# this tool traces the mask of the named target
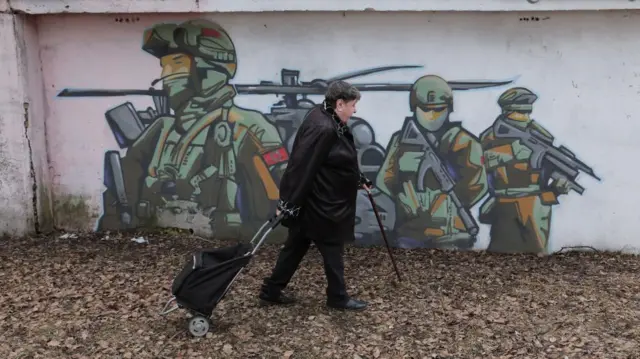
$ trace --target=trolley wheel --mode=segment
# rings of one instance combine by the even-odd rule
[[[209,330],[210,326],[210,320],[203,316],[197,315],[189,319],[188,323],[188,327],[190,334],[196,337],[202,337],[206,335]]]

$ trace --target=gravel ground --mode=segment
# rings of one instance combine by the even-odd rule
[[[186,255],[199,248],[229,245],[174,232],[146,236],[148,243],[134,243],[132,235],[105,236],[90,234],[60,238],[60,234],[37,238],[0,240],[0,358],[394,358],[640,358],[640,261],[637,256],[589,252],[560,254],[548,257],[423,250],[393,250],[404,281],[398,284],[385,248],[349,248],[345,256],[347,280],[350,294],[370,302],[369,310],[357,313],[334,311],[324,307],[325,280],[318,251],[312,248],[290,286],[301,302],[293,307],[258,307],[256,297],[262,278],[269,273],[279,249],[277,245],[264,246],[213,313],[213,330],[203,338],[192,338],[186,329],[187,313],[181,309],[161,318],[158,314],[170,296],[169,288],[174,275],[181,269]]]

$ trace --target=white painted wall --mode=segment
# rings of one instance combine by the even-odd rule
[[[242,12],[301,11],[491,11],[541,11],[639,9],[640,3],[632,0],[392,0],[265,0],[173,0],[169,1],[165,0],[11,0],[11,7],[16,10],[30,14],[79,13],[144,13],[167,12],[175,13]]]
[[[637,250],[640,192],[635,191],[638,173],[635,163],[639,149],[636,133],[640,133],[640,59],[638,33],[640,25],[638,13],[612,12],[526,14],[541,21],[522,21],[523,14],[503,13],[406,13],[394,15],[377,13],[277,14],[200,15],[220,23],[234,39],[239,58],[239,69],[233,82],[239,84],[257,83],[261,80],[279,81],[280,68],[299,69],[303,80],[326,77],[363,68],[394,64],[421,64],[424,69],[392,72],[367,77],[357,82],[387,81],[411,83],[424,74],[435,73],[449,80],[492,80],[515,79],[514,86],[526,86],[540,95],[533,117],[554,134],[558,143],[566,145],[604,179],[600,183],[581,174],[578,181],[587,189],[583,196],[574,193],[560,198],[561,204],[554,208],[551,232],[551,250],[570,245],[584,244],[606,249]],[[143,29],[159,22],[180,22],[194,15],[129,15],[135,21],[128,23],[115,22],[116,16],[58,16],[41,18],[38,24],[48,106],[47,121],[48,146],[56,193],[83,196],[97,218],[100,210],[104,151],[118,148],[103,117],[106,110],[127,100],[142,108],[150,106],[152,101],[142,98],[114,98],[62,99],[55,97],[65,87],[146,88],[160,73],[159,61],[140,49]],[[357,113],[373,124],[379,142],[386,146],[391,134],[398,129],[409,111],[407,93],[365,93]],[[499,110],[496,101],[503,88],[455,93],[456,118],[477,135],[493,122]],[[276,96],[238,96],[235,102],[240,105],[267,113]],[[479,247],[487,245],[488,228],[482,227]]]

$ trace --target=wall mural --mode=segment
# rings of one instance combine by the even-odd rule
[[[507,252],[546,252],[549,240],[552,206],[559,204],[558,197],[573,190],[580,194],[585,191],[575,180],[581,171],[599,180],[591,168],[577,159],[575,155],[564,146],[557,147],[553,145],[554,137],[537,122],[530,117],[537,96],[528,88],[516,87],[504,92],[497,100],[502,112],[491,126],[481,134],[481,138],[491,191],[489,198],[482,205],[479,218],[481,222],[491,225],[489,250]]]
[[[142,95],[152,96],[155,108],[137,110],[129,101],[106,111],[105,117],[121,149],[106,152],[104,160],[103,214],[97,223],[97,230],[114,230],[158,225],[192,229],[197,233],[227,238],[251,235],[273,213],[279,195],[278,186],[296,132],[305,114],[315,104],[307,96],[324,94],[328,82],[340,79],[347,80],[377,72],[420,67],[411,65],[381,67],[362,70],[322,80],[300,81],[298,70],[281,69],[281,84],[263,81],[252,85],[230,84],[237,70],[238,59],[232,39],[220,25],[206,20],[192,20],[179,24],[162,23],[144,31],[142,50],[159,59],[159,76],[148,90],[64,89],[58,97],[120,96]],[[348,123],[354,133],[361,169],[375,184],[374,196],[393,246],[468,249],[473,247],[479,230],[478,222],[491,225],[489,250],[513,252],[545,252],[547,248],[552,205],[558,204],[557,196],[573,190],[581,194],[584,190],[575,180],[580,171],[599,179],[590,168],[581,162],[566,148],[553,146],[553,137],[529,116],[537,96],[529,89],[516,87],[507,90],[497,99],[502,111],[488,129],[478,136],[467,130],[462,123],[450,121],[449,116],[454,110],[454,92],[509,85],[512,81],[447,81],[436,75],[426,75],[411,84],[354,84],[362,91],[400,91],[407,92],[411,114],[392,136],[386,148],[376,141],[374,129],[365,119],[354,117]],[[366,194],[360,191],[355,233],[358,245],[377,245],[382,241],[378,225]],[[232,100],[241,94],[265,94],[282,96],[268,114],[236,106]],[[485,197],[477,221],[470,209]],[[153,89],[154,84],[162,82],[162,89]]]

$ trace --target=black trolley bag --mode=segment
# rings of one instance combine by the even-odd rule
[[[270,233],[274,229],[279,225],[282,220],[283,214],[272,217],[262,225],[249,243],[239,243],[233,246],[221,248],[205,249],[193,253],[183,268],[175,278],[172,285],[171,292],[173,296],[165,305],[160,315],[164,316],[179,308],[185,308],[193,315],[188,321],[188,330],[193,336],[201,337],[206,335],[211,325],[211,316],[216,306],[224,297],[243,269],[247,266],[254,255]],[[177,302],[173,307],[167,309],[173,301]]]

